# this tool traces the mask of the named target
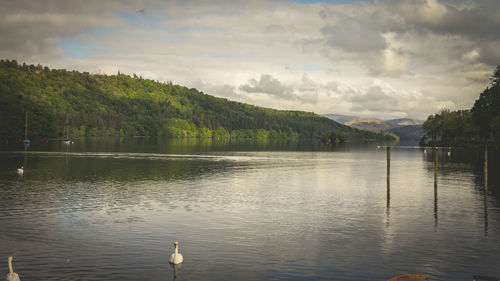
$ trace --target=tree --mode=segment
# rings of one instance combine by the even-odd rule
[[[500,66],[497,66],[495,70],[494,71],[492,78],[490,78],[491,82],[492,86],[499,85],[500,81]]]
[[[495,141],[495,139],[499,140],[500,129],[498,125],[500,118],[500,85],[498,82],[494,86],[485,90],[475,102],[472,111],[474,122],[479,126],[480,130],[481,137],[486,141],[491,140]]]
[[[346,140],[345,136],[340,132],[334,131],[329,131],[322,135],[321,142],[325,144],[333,144],[344,143]]]

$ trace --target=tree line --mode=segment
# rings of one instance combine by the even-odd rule
[[[500,66],[497,66],[493,73],[490,84],[480,95],[471,109],[452,111],[444,109],[437,113],[429,116],[423,125],[425,134],[419,143],[423,146],[428,145],[433,146],[437,145],[444,146],[478,145],[491,143],[500,144]]]

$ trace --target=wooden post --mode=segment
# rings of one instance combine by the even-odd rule
[[[486,190],[488,187],[488,149],[487,145],[485,145],[484,156],[484,183]]]
[[[438,149],[437,146],[434,150],[434,163],[435,161],[434,170],[434,186],[436,190],[437,188],[437,180],[438,164]]]
[[[389,226],[390,222],[390,148],[388,145],[387,150],[387,186],[386,209],[386,222]]]
[[[438,216],[438,185],[437,181],[438,165],[438,151],[439,153],[437,146],[434,150],[434,176],[434,224],[435,230],[437,230]]]
[[[390,169],[391,153],[391,149],[388,145],[387,150],[387,189],[389,193],[390,187]]]

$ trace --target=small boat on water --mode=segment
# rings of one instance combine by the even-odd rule
[[[64,144],[68,144],[67,145],[71,144],[71,141],[69,139],[69,126],[68,119],[68,115],[67,113],[65,126],[66,128],[66,138],[60,141]]]

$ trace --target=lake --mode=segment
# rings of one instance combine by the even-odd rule
[[[500,202],[498,172],[498,150],[490,149],[490,177],[488,191],[485,190],[480,151],[463,150],[440,151],[436,190],[432,151],[402,148],[392,149],[390,191],[387,187],[386,149],[377,149],[376,145],[327,147],[311,142],[253,143],[216,143],[194,140],[118,139],[82,139],[67,147],[55,141],[40,145],[35,141],[25,154],[21,144],[2,145],[0,155],[0,258],[4,259],[4,272],[7,273],[7,256],[14,255],[14,271],[20,274],[21,280],[372,280],[385,280],[398,275],[413,273],[446,280],[472,280],[474,274],[500,276]],[[168,263],[175,241],[179,241],[179,250],[184,256],[184,264],[174,267]],[[25,164],[25,175],[18,176],[15,169]]]

